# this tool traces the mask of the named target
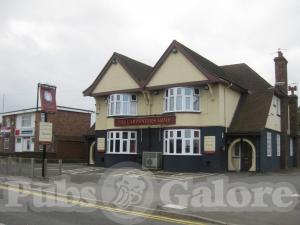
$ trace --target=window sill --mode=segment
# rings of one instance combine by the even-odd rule
[[[175,113],[189,113],[198,114],[202,112],[200,111],[167,111],[169,112],[164,112],[161,114]]]
[[[163,155],[170,156],[203,156],[200,154],[168,154],[164,153]]]
[[[118,118],[131,117],[135,117],[139,115],[108,115],[107,118]]]
[[[110,153],[106,153],[104,154],[115,155],[137,155],[137,153],[128,153],[116,152],[118,153],[108,152]]]

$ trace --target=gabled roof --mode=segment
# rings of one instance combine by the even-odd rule
[[[271,87],[271,85],[266,81],[251,68],[246,64],[244,63],[240,63],[242,64],[237,64],[220,66],[220,67],[224,72],[222,77],[228,81],[229,81],[237,84],[245,89],[252,91],[255,90],[263,90],[267,89]]]
[[[112,63],[113,65],[115,59],[121,65],[128,73],[138,85],[141,88],[143,84],[147,78],[147,77],[150,73],[152,69],[152,67],[133,59],[121,54],[114,52],[113,54],[100,73],[95,80],[83,93],[86,96],[90,96],[95,88],[102,78],[111,65]]]
[[[260,132],[265,128],[273,96],[274,94],[274,89],[268,89],[262,90],[254,91],[248,94],[243,94],[240,99],[239,103],[229,129],[229,133],[237,133]]]
[[[153,68],[153,69],[151,73],[145,83],[145,87],[148,84],[157,71],[165,61],[167,59],[168,55],[172,53],[173,49],[175,49],[181,52],[195,67],[205,75],[210,82],[216,82],[220,81],[219,77],[219,73],[223,72],[219,67],[207,59],[203,57],[175,40],[172,41],[172,42],[160,58]]]
[[[231,124],[229,128],[229,132],[234,133],[259,132],[265,128],[272,100],[274,93],[274,88],[245,63],[240,63],[242,64],[237,64],[221,66],[224,72],[224,76],[228,81],[233,82],[237,84],[243,88],[248,90],[248,94],[242,94],[237,108]]]

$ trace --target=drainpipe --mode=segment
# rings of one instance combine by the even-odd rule
[[[148,105],[147,110],[148,110],[147,114],[150,115],[151,115],[151,104],[152,104],[150,92],[148,91],[143,91],[143,96],[146,102],[147,107]]]

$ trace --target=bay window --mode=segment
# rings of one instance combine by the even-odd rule
[[[192,129],[177,129],[175,130],[165,130],[164,133],[164,154],[167,155],[201,155],[200,146],[200,130]]]
[[[113,94],[109,96],[108,101],[108,114],[109,116],[126,115],[136,115],[137,113],[137,96],[134,94]]]
[[[107,149],[106,153],[125,154],[136,154],[137,150],[137,132],[135,131],[109,131],[107,135]]]
[[[200,97],[200,92],[199,88],[185,87],[176,87],[174,88],[170,88],[165,91],[164,102],[164,112],[199,112],[200,110],[200,103],[199,105]]]

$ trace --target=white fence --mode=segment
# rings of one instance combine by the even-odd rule
[[[15,176],[37,177],[42,177],[42,160],[40,159],[31,158],[11,157],[1,157],[0,155],[0,174],[4,175]],[[46,159],[45,162],[45,177],[58,176],[62,174],[62,160]]]

